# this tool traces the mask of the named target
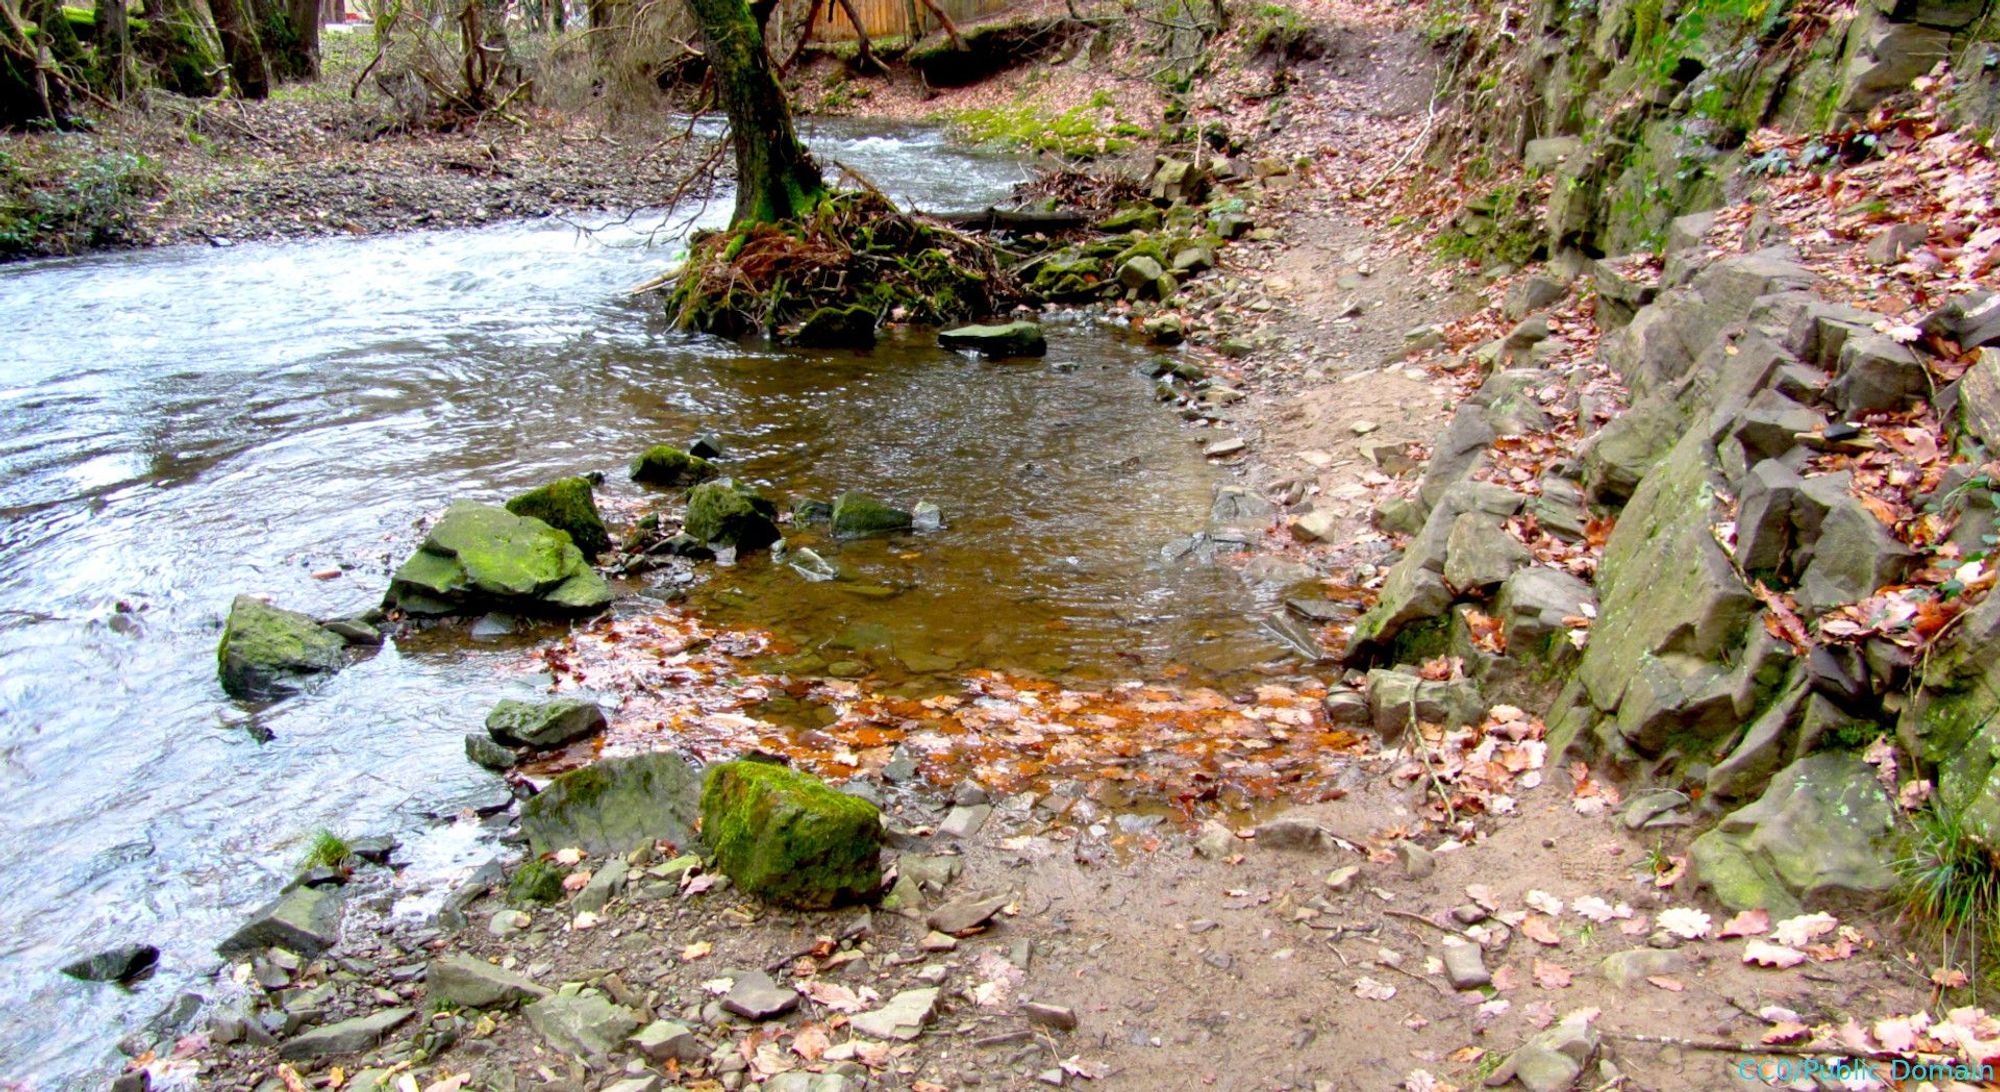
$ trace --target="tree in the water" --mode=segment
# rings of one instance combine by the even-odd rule
[[[687,0],[706,44],[706,56],[730,122],[737,172],[737,198],[731,226],[792,220],[811,210],[827,192],[823,174],[798,139],[787,99],[775,76],[759,22],[748,0]]]

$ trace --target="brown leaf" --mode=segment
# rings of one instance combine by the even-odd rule
[[[1684,991],[1686,985],[1677,979],[1664,975],[1648,976],[1647,981],[1661,989],[1677,993]]]
[[[1572,978],[1571,972],[1562,965],[1538,959],[1533,962],[1533,975],[1538,986],[1546,990],[1555,990],[1568,988],[1571,984]]]
[[[1718,938],[1723,939],[1747,936],[1760,935],[1770,930],[1771,924],[1768,912],[1762,908],[1756,908],[1738,913],[1722,925],[1716,934]]]
[[[1520,926],[1521,933],[1540,944],[1551,947],[1558,947],[1561,943],[1560,935],[1550,920],[1538,915],[1530,915]]]

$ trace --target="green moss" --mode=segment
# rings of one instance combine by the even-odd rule
[[[711,768],[705,777],[701,800],[702,836],[714,853],[718,867],[746,892],[782,905],[814,909],[873,898],[880,889],[881,828],[878,810],[867,801],[838,792],[811,775],[768,763],[734,760]]]
[[[1060,113],[1050,113],[1032,104],[971,109],[940,115],[958,136],[975,143],[997,145],[1078,158],[1119,154],[1132,148],[1135,138],[1149,135],[1146,129],[1117,119],[1108,108],[1088,103]]]
[[[657,445],[640,454],[630,466],[629,474],[632,480],[640,483],[665,486],[681,486],[692,485],[715,477],[721,472],[713,463],[669,445]]]
[[[533,858],[521,865],[510,879],[508,887],[508,901],[515,905],[543,904],[552,905],[563,900],[565,871],[545,860]]]
[[[1449,616],[1439,616],[1414,622],[1405,627],[1392,641],[1384,661],[1388,663],[1411,664],[1421,663],[1447,653],[1450,647],[1451,637]]]
[[[511,513],[540,520],[565,533],[586,557],[593,559],[610,548],[611,542],[602,518],[596,507],[591,482],[581,476],[558,480],[509,500],[505,507]]]

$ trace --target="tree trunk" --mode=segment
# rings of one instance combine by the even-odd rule
[[[786,97],[775,76],[761,33],[745,0],[687,0],[705,40],[708,61],[729,118],[737,168],[737,198],[731,226],[792,220],[814,205],[827,189],[819,168],[798,140]]]
[[[133,64],[128,13],[124,0],[95,0],[94,19],[104,86],[114,97],[123,100],[133,88]]]
[[[256,26],[271,75],[282,80],[304,80],[316,77],[319,71],[320,29],[323,19],[322,0],[249,0],[248,9],[254,13]]]
[[[66,70],[73,69],[84,59],[84,48],[65,15],[62,0],[29,0],[26,6],[28,16],[38,25],[41,39],[57,64]]]
[[[247,99],[263,99],[268,97],[270,88],[269,68],[255,31],[248,0],[210,0],[210,6],[238,94]]]

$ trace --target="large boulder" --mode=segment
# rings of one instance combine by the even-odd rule
[[[612,601],[610,586],[590,566],[569,535],[538,519],[519,516],[495,506],[462,501],[452,504],[413,556],[395,572],[384,605],[420,615],[476,614],[498,609],[516,613],[559,616],[594,613]]]
[[[604,730],[608,722],[600,707],[591,699],[568,697],[539,702],[526,702],[514,699],[504,699],[497,703],[485,719],[485,726],[493,741],[508,746],[526,746],[544,750],[558,747]]]
[[[669,445],[655,445],[642,453],[631,463],[630,474],[631,480],[644,484],[674,487],[691,485],[716,477],[720,470],[710,461]]]
[[[250,596],[240,595],[233,601],[217,651],[219,676],[224,690],[234,697],[258,700],[278,698],[299,692],[305,679],[339,671],[345,664],[346,641],[303,614],[276,607]]]
[[[948,349],[967,349],[976,351],[989,358],[1040,357],[1047,354],[1046,340],[1040,325],[1029,321],[1018,321],[1003,324],[968,326],[942,331],[937,335],[939,346]]]
[[[609,759],[561,775],[522,806],[521,829],[536,855],[575,846],[594,856],[622,854],[663,839],[681,848],[691,845],[699,798],[698,775],[686,761],[671,753],[657,752]]]
[[[1805,570],[1798,598],[1801,606],[1818,613],[1868,598],[1880,588],[1900,580],[1916,566],[1918,555],[1894,536],[1869,510],[1853,497],[1845,497],[1824,516],[1813,549],[1813,560]]]
[[[911,530],[914,523],[912,513],[891,506],[873,497],[861,493],[847,492],[837,497],[833,506],[831,520],[832,529],[836,537],[847,538]]]
[[[1889,864],[1895,855],[1892,807],[1871,766],[1850,752],[1822,752],[1803,758],[1775,774],[1759,800],[1733,813],[1693,843],[1690,856],[1697,880],[1712,889],[1719,902],[1734,910],[1765,908],[1777,919],[1837,900],[1873,901],[1892,889],[1897,879]]]
[[[505,508],[514,515],[537,519],[569,535],[572,542],[588,559],[594,559],[611,548],[611,538],[595,504],[591,482],[582,476],[560,479],[517,496],[506,503]]]
[[[552,1047],[562,1054],[602,1060],[619,1049],[640,1026],[640,1020],[631,1010],[613,1003],[595,989],[553,994],[528,1005],[524,1012],[531,1026]]]
[[[771,763],[735,760],[709,769],[701,796],[702,833],[721,871],[745,891],[781,905],[814,909],[874,898],[880,887],[881,824],[877,807],[858,797],[838,792],[813,776]]]
[[[689,494],[682,532],[698,543],[747,551],[768,547],[781,537],[776,521],[776,507],[772,502],[730,479],[699,484]]]

